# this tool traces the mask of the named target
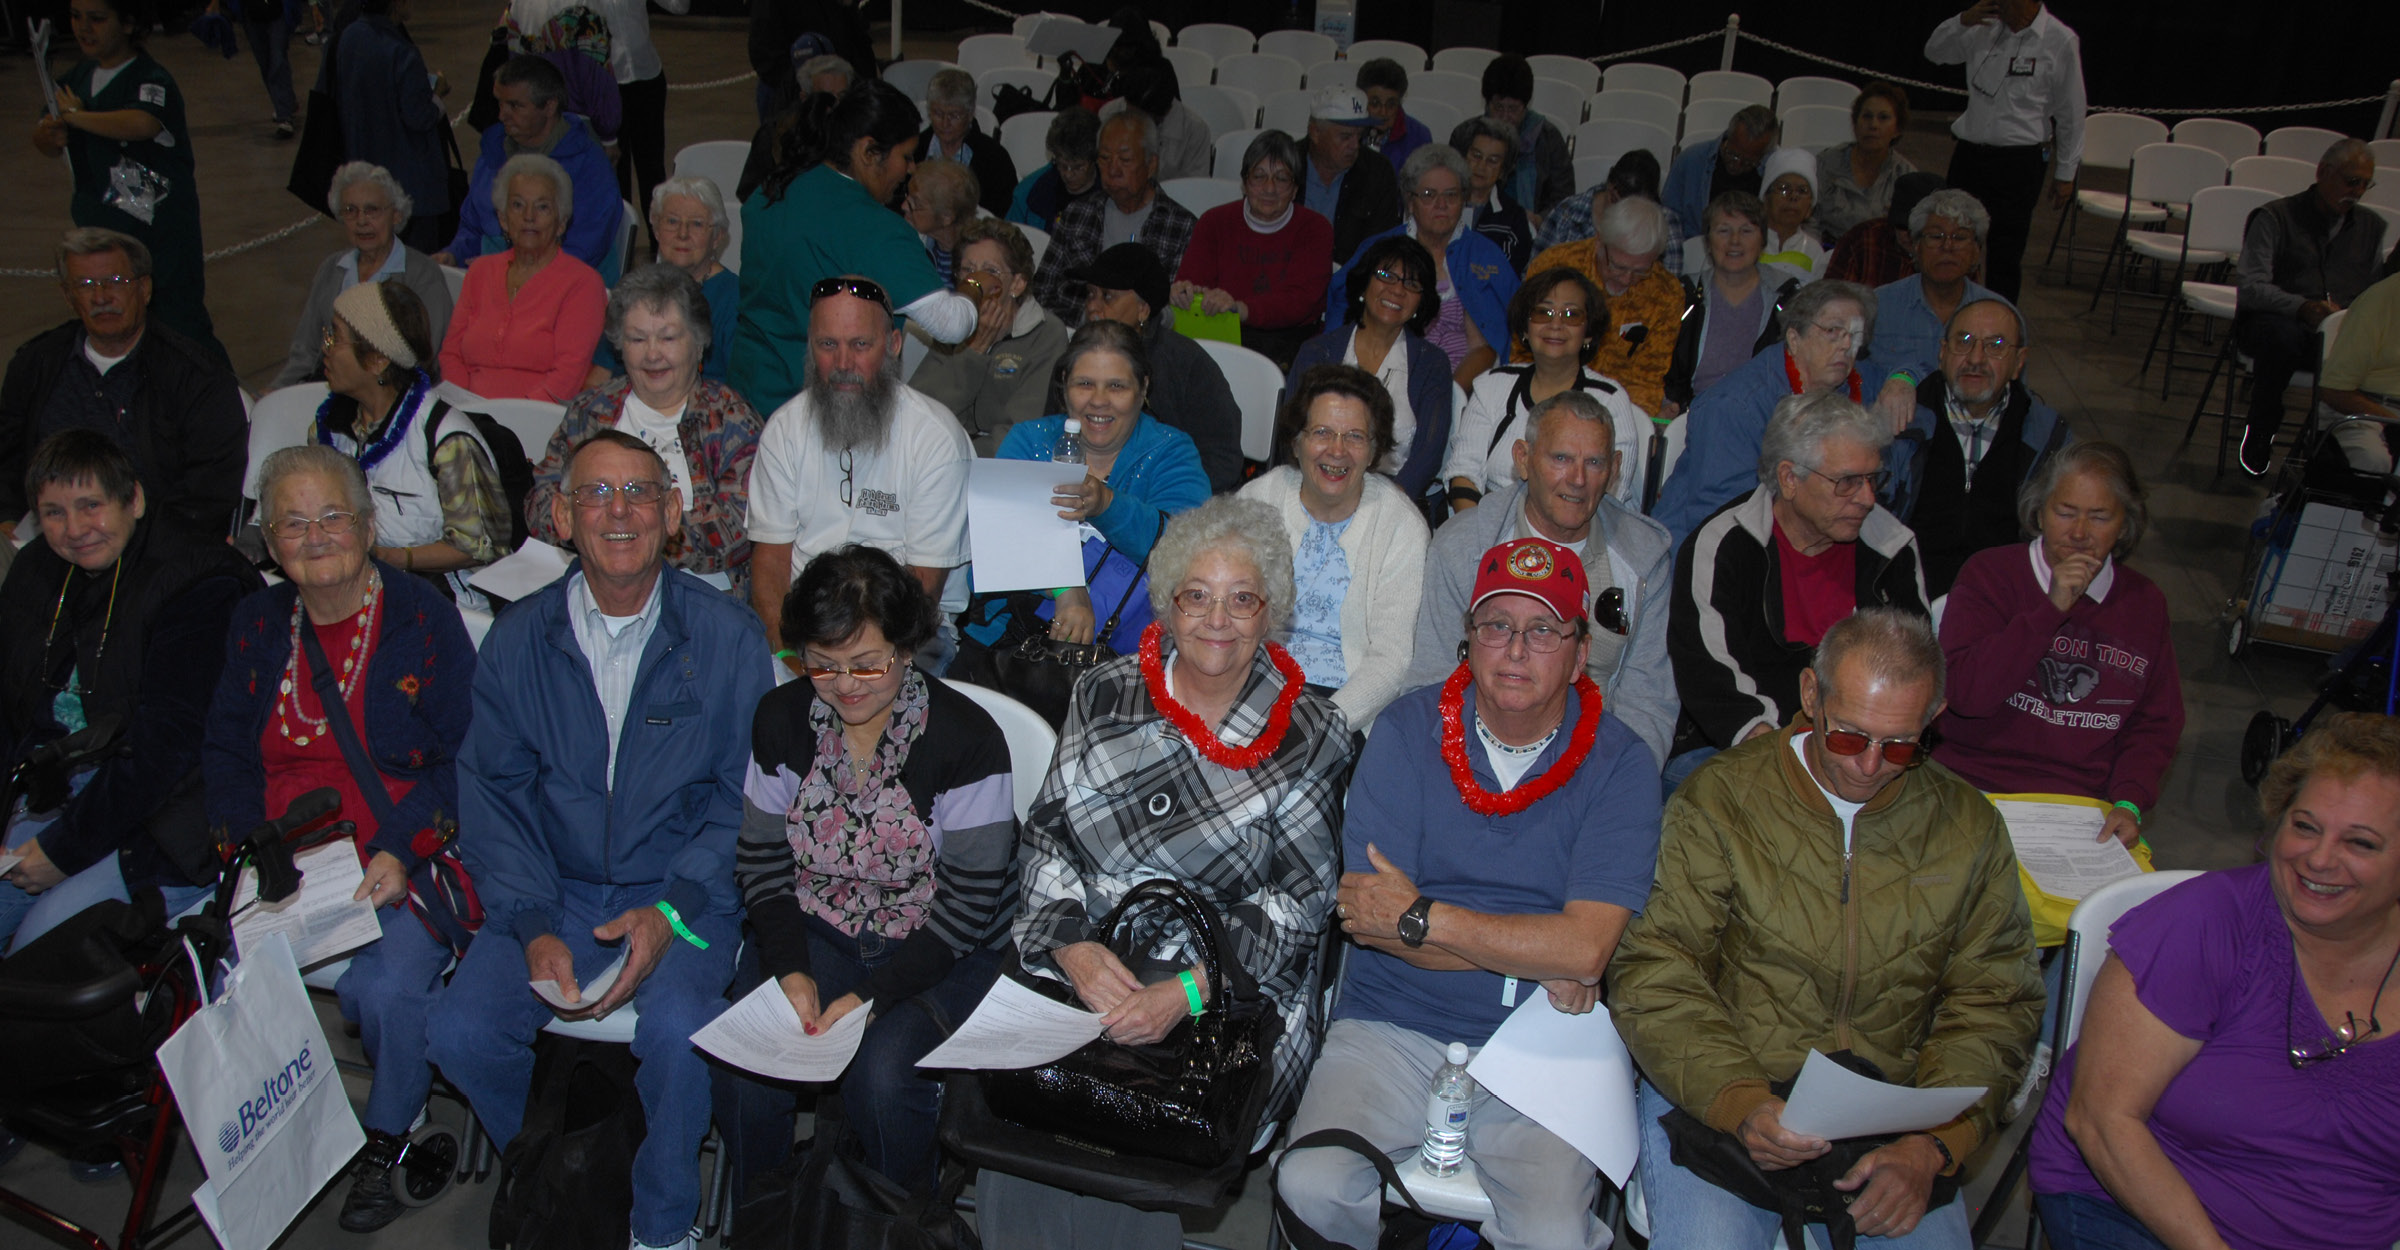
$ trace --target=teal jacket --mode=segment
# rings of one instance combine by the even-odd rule
[[[1212,493],[1195,444],[1189,435],[1144,413],[1119,452],[1106,480],[1114,495],[1109,508],[1091,521],[1113,547],[1135,560],[1145,560],[1168,517],[1205,503]],[[1016,424],[1002,442],[996,458],[1022,460],[1048,459],[1067,419],[1061,414]]]

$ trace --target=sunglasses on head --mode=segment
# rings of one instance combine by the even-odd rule
[[[1919,739],[1890,739],[1878,740],[1860,732],[1826,728],[1820,720],[1818,727],[1827,750],[1838,756],[1855,757],[1865,752],[1872,746],[1880,746],[1883,760],[1897,767],[1911,767],[1923,759],[1926,747]]]
[[[833,277],[820,280],[810,290],[810,305],[836,295],[846,294],[875,303],[888,311],[892,308],[888,295],[880,285],[868,279],[858,278]]]

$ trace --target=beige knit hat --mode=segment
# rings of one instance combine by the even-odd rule
[[[355,284],[335,299],[333,313],[351,327],[366,344],[402,369],[414,369],[421,363],[399,331],[388,310],[379,281]]]

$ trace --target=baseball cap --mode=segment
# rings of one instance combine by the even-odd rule
[[[1312,99],[1310,120],[1364,127],[1374,125],[1364,94],[1354,87],[1335,84],[1321,88]]]
[[[1504,594],[1521,594],[1536,598],[1551,608],[1563,622],[1586,618],[1590,584],[1581,560],[1571,549],[1544,539],[1530,537],[1503,543],[1488,549],[1481,560],[1470,598],[1470,610],[1492,597]]]
[[[1132,291],[1156,312],[1171,305],[1171,286],[1163,264],[1153,252],[1142,244],[1129,242],[1109,247],[1087,264],[1069,272],[1067,278],[1105,289]]]

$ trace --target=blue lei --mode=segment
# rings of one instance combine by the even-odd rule
[[[382,430],[373,441],[360,448],[356,457],[363,471],[370,471],[405,439],[413,423],[413,418],[431,385],[429,375],[424,370],[415,370],[410,386],[387,416]],[[330,418],[337,395],[330,394],[318,407],[315,423],[315,441],[322,445],[333,446],[336,432],[330,425]]]

